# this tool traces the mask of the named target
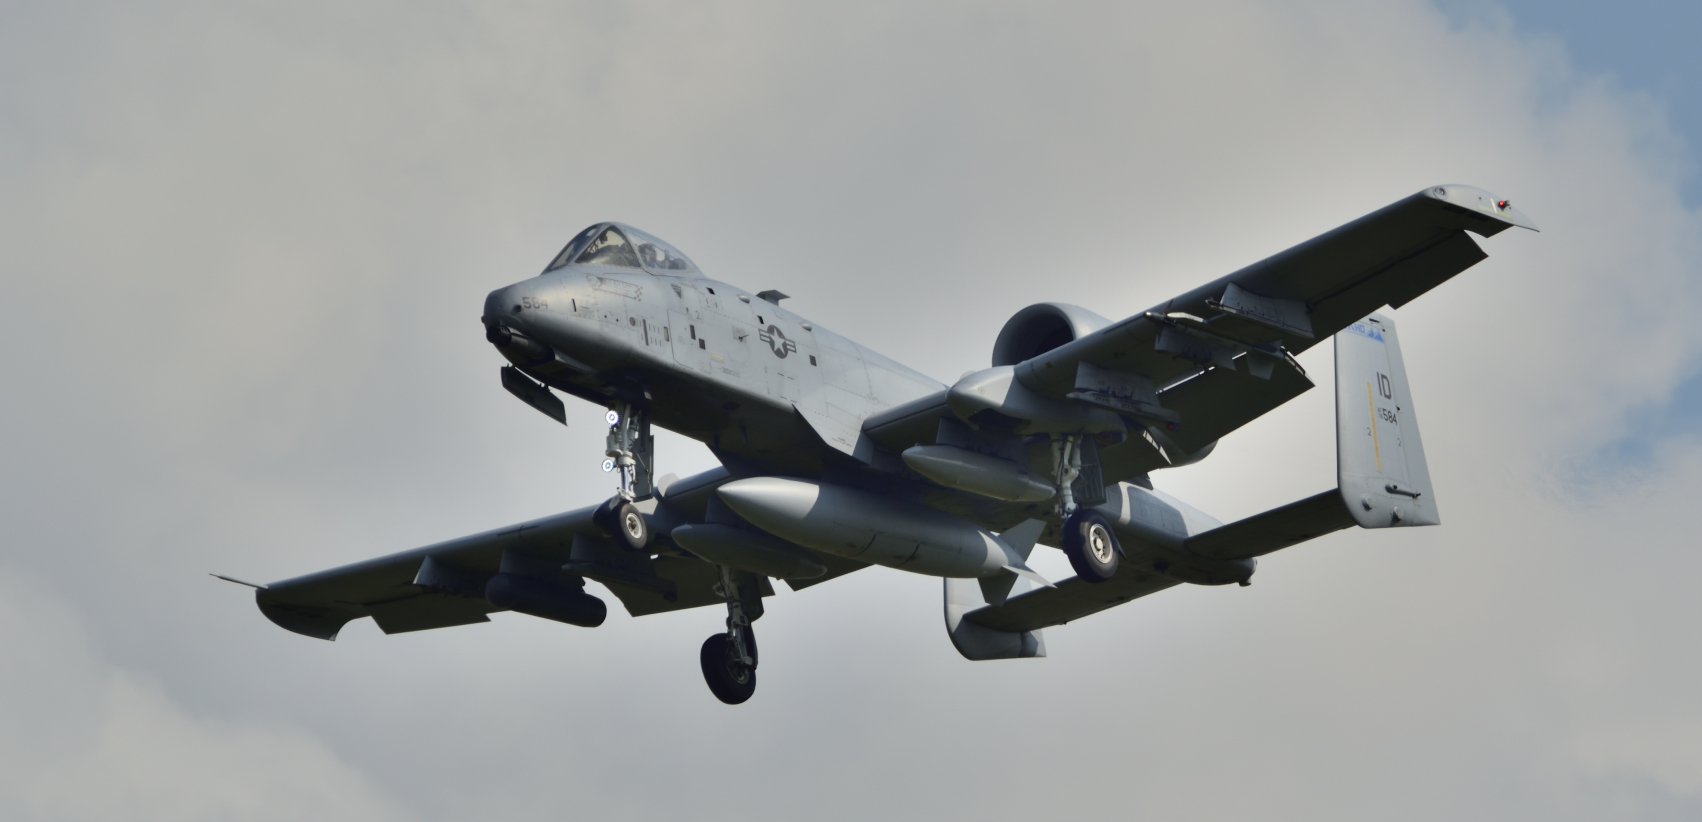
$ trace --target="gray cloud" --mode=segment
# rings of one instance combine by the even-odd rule
[[[1698,223],[1671,179],[1683,151],[1648,101],[1572,71],[1552,44],[1493,23],[1454,26],[1427,5],[1244,2],[1188,5],[867,4],[833,11],[782,4],[665,4],[63,5],[9,10],[0,93],[0,360],[13,388],[0,398],[6,599],[0,643],[41,674],[0,676],[1,757],[49,750],[39,779],[0,780],[0,805],[37,818],[304,815],[326,805],[360,816],[870,817],[1146,814],[1166,818],[1694,817],[1702,797],[1694,558],[1683,517],[1697,478],[1694,443],[1658,439],[1649,472],[1596,485],[1557,472],[1633,431],[1634,410],[1665,398],[1696,361]],[[588,632],[506,614],[483,626],[387,638],[362,622],[329,646],[279,631],[206,570],[270,580],[552,512],[604,496],[596,408],[573,407],[567,435],[502,394],[476,319],[484,292],[532,273],[583,224],[619,218],[669,238],[719,278],[793,294],[795,310],[944,379],[983,365],[1003,318],[1029,302],[1057,299],[1124,316],[1427,185],[1458,180],[1512,196],[1545,230],[1486,242],[1493,258],[1398,314],[1446,524],[1417,533],[1344,533],[1266,560],[1253,588],[1177,590],[1049,633],[1047,661],[967,664],[944,641],[937,581],[877,570],[773,601],[763,625],[763,692],[737,711],[715,704],[698,679],[694,650],[721,618],[710,611],[625,619]],[[1323,387],[1227,440],[1214,458],[1159,483],[1222,518],[1241,517],[1333,483],[1328,352],[1305,358]],[[687,473],[711,462],[701,447],[665,440],[665,470]],[[114,788],[115,805],[57,788],[67,775]],[[212,778],[222,791],[199,805],[184,798]]]

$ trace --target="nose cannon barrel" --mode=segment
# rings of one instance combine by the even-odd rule
[[[514,364],[525,368],[533,373],[545,375],[558,373],[579,374],[593,373],[596,369],[541,342],[513,328],[486,318],[486,339]]]

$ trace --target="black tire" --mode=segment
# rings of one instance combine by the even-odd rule
[[[614,497],[597,507],[592,516],[592,523],[609,538],[618,538],[620,530],[618,509],[625,502],[619,497]]]
[[[1083,508],[1079,510],[1066,521],[1063,531],[1063,550],[1080,579],[1090,583],[1104,582],[1114,576],[1118,568],[1121,550],[1109,521],[1097,511]]]
[[[635,551],[644,550],[648,545],[650,534],[644,515],[631,502],[623,502],[616,509],[617,539],[630,549]]]
[[[615,497],[602,504],[593,512],[592,519],[594,525],[606,535],[621,545],[631,550],[644,550],[648,544],[650,537],[647,520],[634,504]]]
[[[742,661],[735,658],[731,644],[726,634],[714,634],[705,641],[700,652],[700,660],[706,683],[713,694],[721,701],[727,704],[740,704],[748,700],[754,693],[756,685],[756,674],[754,667],[744,665]]]

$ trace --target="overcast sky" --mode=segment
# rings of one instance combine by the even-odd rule
[[[0,816],[21,819],[1088,819],[1694,819],[1702,815],[1702,562],[1691,519],[1702,484],[1702,453],[1688,399],[1702,399],[1702,236],[1694,113],[1674,110],[1698,84],[1694,54],[1647,69],[1685,13],[1629,17],[1660,38],[1482,2],[915,3],[227,2],[3,4],[0,19],[0,449]],[[1179,588],[1046,633],[1050,659],[968,663],[945,638],[938,580],[878,568],[768,602],[759,693],[737,709],[717,703],[701,682],[696,649],[724,615],[708,608],[582,629],[506,613],[483,625],[387,637],[363,619],[330,644],[281,631],[256,612],[250,593],[206,572],[270,581],[576,507],[608,496],[598,408],[573,404],[566,432],[506,395],[477,319],[487,291],[534,274],[583,225],[622,219],[670,240],[719,280],[788,292],[795,311],[945,381],[986,364],[998,327],[1025,304],[1056,299],[1120,318],[1419,190],[1458,181],[1509,197],[1544,229],[1485,240],[1490,259],[1396,313],[1444,525],[1395,533],[1348,530],[1265,559],[1251,588]],[[1321,387],[1225,440],[1207,462],[1154,481],[1226,521],[1317,493],[1335,482],[1329,346],[1303,357]],[[701,445],[665,437],[660,470],[686,475],[714,463]]]

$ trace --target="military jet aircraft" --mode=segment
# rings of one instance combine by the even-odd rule
[[[1378,309],[1402,306],[1488,256],[1473,238],[1533,224],[1508,202],[1477,188],[1450,184],[1431,188],[1118,322],[1072,304],[1042,303],[1017,311],[993,343],[990,365],[947,386],[785,309],[780,291],[751,292],[707,276],[671,245],[628,225],[601,222],[577,234],[537,276],[489,293],[481,314],[487,340],[506,360],[501,385],[544,415],[566,424],[562,394],[608,408],[604,469],[618,476],[618,491],[601,504],[255,588],[261,613],[290,631],[331,641],[348,621],[369,615],[386,634],[485,622],[489,613],[507,610],[590,628],[605,621],[606,603],[585,590],[587,579],[601,584],[634,616],[713,605],[726,607],[726,629],[704,642],[699,660],[710,691],[725,703],[742,703],[754,693],[758,656],[753,628],[777,579],[798,591],[874,565],[943,578],[947,637],[971,661],[1045,656],[1042,631],[1180,584],[1249,584],[1258,556],[1341,529],[1434,525],[1440,522],[1394,322]],[[1334,336],[1339,487],[1227,525],[1154,488],[1150,473],[1203,460],[1221,438],[1314,386],[1293,355]],[[656,478],[652,426],[660,426],[707,444],[722,465],[687,479]],[[1027,564],[1036,543],[1060,548],[1077,575],[1050,581]]]

